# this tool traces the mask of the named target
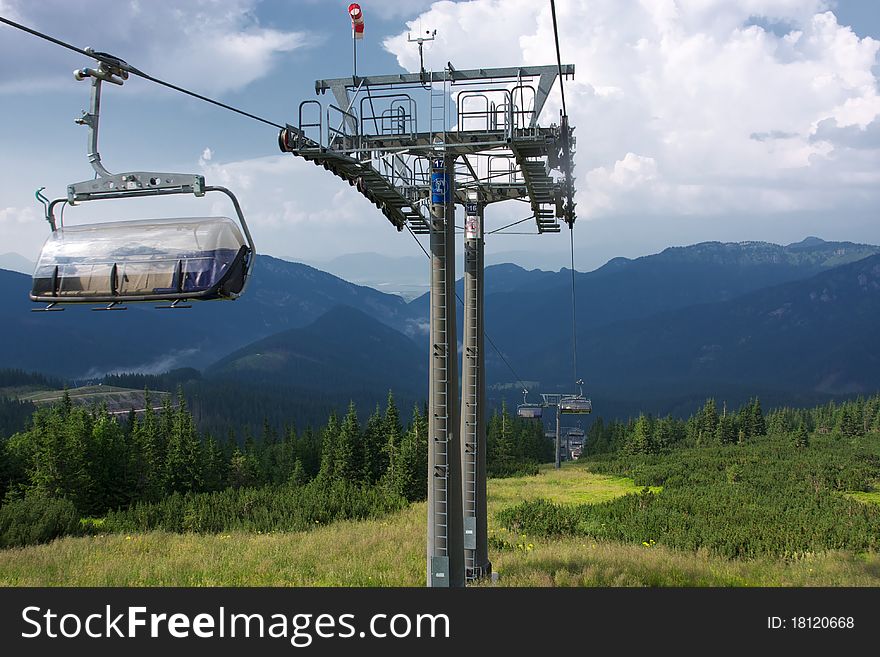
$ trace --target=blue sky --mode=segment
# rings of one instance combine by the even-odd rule
[[[880,101],[877,93],[880,4],[869,0],[712,0],[642,3],[631,0],[559,0],[563,59],[576,63],[578,75],[567,91],[578,139],[578,221],[576,233],[578,268],[590,269],[615,256],[639,256],[670,246],[711,239],[791,242],[812,234],[826,238],[880,243]],[[0,13],[77,45],[112,52],[147,72],[278,122],[295,122],[299,101],[314,98],[314,79],[351,73],[351,43],[346,1],[202,0],[193,2],[0,0]],[[397,233],[369,203],[331,175],[277,152],[276,130],[134,78],[123,87],[106,89],[100,147],[107,168],[204,172],[210,182],[229,185],[242,197],[259,251],[313,262],[363,250],[402,256],[419,254],[409,235]],[[90,63],[83,58],[0,25],[0,252],[16,251],[33,260],[47,232],[32,194],[39,185],[60,196],[68,183],[92,177],[85,156],[86,130],[72,122],[88,102],[88,84],[74,81],[70,71]],[[451,61],[460,68],[554,61],[547,3],[528,0],[454,2],[398,1],[363,2],[367,33],[359,48],[359,72],[394,72],[417,68],[417,49],[405,43],[408,29],[438,28],[438,39],[427,51],[429,65]],[[69,210],[68,221],[227,212],[219,201],[160,201],[95,205]],[[568,236],[495,238],[486,244],[489,257],[555,270],[565,264]],[[489,227],[520,217],[522,206],[508,203],[490,208]],[[557,112],[557,98],[551,98],[547,112]]]

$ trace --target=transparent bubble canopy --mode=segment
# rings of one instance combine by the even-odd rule
[[[252,253],[235,222],[224,216],[99,223],[62,227],[52,233],[44,245],[34,272],[31,298],[36,301],[62,302],[149,301],[188,299],[235,299],[243,289]]]
[[[586,414],[592,412],[592,407],[591,400],[578,396],[576,397],[565,397],[560,400],[559,405],[560,414]]]
[[[518,417],[532,419],[538,419],[542,418],[543,412],[543,406],[531,404],[523,404],[517,407],[517,413]]]

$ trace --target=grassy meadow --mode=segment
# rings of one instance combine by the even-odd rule
[[[305,532],[271,533],[176,534],[157,532],[61,538],[49,544],[0,551],[0,585],[13,586],[423,586],[425,573],[424,548],[425,503],[419,503],[379,519],[337,522]],[[880,554],[831,551],[788,559],[767,557],[747,560],[722,558],[705,551],[684,551],[653,544],[637,545],[575,537],[536,537],[511,533],[496,523],[495,514],[527,500],[546,499],[563,504],[599,504],[642,489],[624,477],[594,474],[581,464],[568,463],[559,472],[545,466],[537,476],[489,480],[490,557],[500,579],[488,586],[880,586]],[[866,504],[877,503],[877,493],[863,493],[856,496]]]

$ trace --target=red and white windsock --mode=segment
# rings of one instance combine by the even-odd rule
[[[355,3],[349,4],[348,11],[351,19],[353,38],[356,39],[362,39],[364,32],[364,19],[363,12],[359,4]]]

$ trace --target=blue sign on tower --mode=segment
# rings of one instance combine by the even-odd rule
[[[437,206],[447,204],[449,197],[451,185],[451,176],[446,172],[443,158],[435,158],[432,162],[431,189],[431,204]]]

